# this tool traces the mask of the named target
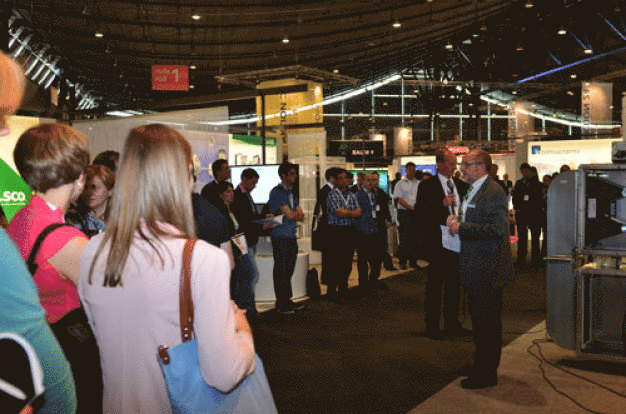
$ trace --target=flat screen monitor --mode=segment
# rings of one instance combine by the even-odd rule
[[[278,173],[279,165],[244,165],[242,166],[230,166],[231,172],[231,181],[235,189],[240,184],[242,171],[248,168],[254,169],[259,175],[259,180],[255,189],[252,191],[251,196],[256,204],[263,204],[268,203],[270,191],[281,181]]]
[[[364,170],[350,170],[354,175],[356,184],[356,176],[359,172],[366,173],[370,173],[377,172],[379,175],[379,187],[384,191],[389,194],[388,170],[370,169]]]

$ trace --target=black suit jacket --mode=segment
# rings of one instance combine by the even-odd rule
[[[312,231],[312,242],[313,250],[322,250],[326,243],[326,232],[328,227],[327,204],[327,199],[329,194],[332,190],[328,184],[326,184],[317,192],[317,200],[314,209],[314,216],[317,216],[317,223],[315,218],[312,223],[313,228]]]
[[[234,193],[234,200],[231,206],[231,210],[235,216],[239,224],[239,229],[244,232],[248,245],[253,246],[257,244],[259,236],[262,230],[262,225],[252,222],[252,220],[257,220],[262,217],[257,212],[255,207],[254,211],[246,193],[244,193],[238,186]]]
[[[450,213],[450,209],[442,204],[446,194],[437,175],[421,182],[418,189],[415,206],[415,213],[418,223],[421,227],[425,241],[424,245],[428,258],[433,259],[441,253],[442,246],[440,225],[445,225],[447,218]],[[460,200],[456,200],[459,205],[467,192],[469,185],[457,178],[453,178]]]
[[[386,235],[386,229],[387,227],[386,222],[391,220],[391,216],[389,208],[390,197],[385,191],[378,187],[377,190],[377,199],[380,206],[380,211],[377,215],[377,219],[379,227],[379,231],[383,229],[385,230],[385,237]]]
[[[198,194],[192,194],[192,201],[194,218],[196,226],[198,239],[199,238],[219,248],[221,244],[229,239],[229,233],[228,224],[226,220],[219,209],[210,203]]]

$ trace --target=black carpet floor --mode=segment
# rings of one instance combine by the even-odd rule
[[[320,302],[308,301],[306,309],[294,315],[283,316],[271,311],[260,315],[253,326],[256,348],[264,363],[279,413],[406,413],[459,376],[459,370],[471,364],[474,347],[471,339],[432,340],[419,335],[424,327],[423,310],[426,270],[415,270],[386,280],[389,289],[367,297],[351,299],[340,305],[328,302],[324,296]],[[503,308],[503,328],[505,345],[545,318],[545,277],[543,268],[517,270],[516,281],[505,289]],[[468,316],[462,314],[461,319],[466,318],[465,327],[471,327]]]

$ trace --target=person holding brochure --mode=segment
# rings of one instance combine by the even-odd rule
[[[295,303],[291,300],[292,294],[291,280],[295,267],[298,251],[298,246],[296,238],[297,221],[302,221],[304,217],[298,198],[293,192],[293,187],[298,178],[296,165],[285,161],[279,168],[278,173],[282,182],[271,190],[268,205],[270,214],[283,216],[282,224],[272,228],[271,237],[274,263],[273,272],[274,289],[276,298],[276,310],[282,314],[292,314],[305,307],[299,303]]]
[[[415,211],[424,232],[425,239],[429,242],[424,244],[429,263],[425,297],[425,328],[423,335],[432,339],[443,339],[446,335],[453,336],[468,336],[471,332],[462,328],[458,320],[460,296],[460,282],[458,270],[459,262],[459,248],[458,237],[452,237],[445,226],[448,215],[453,214],[458,214],[461,202],[467,191],[468,185],[462,181],[452,176],[456,168],[456,155],[446,149],[439,149],[436,154],[437,177],[423,181],[420,185],[415,204]],[[444,331],[440,331],[440,322],[442,290],[443,288],[444,318]]]
[[[497,371],[500,361],[502,342],[502,325],[501,316],[503,287],[513,281],[514,274],[511,260],[506,195],[502,187],[486,174],[492,159],[485,150],[474,150],[464,156],[461,168],[465,180],[471,184],[459,213],[448,217],[447,224],[451,235],[460,235],[461,249],[459,257],[459,274],[467,296],[473,331],[473,337],[476,348],[474,362],[468,377],[461,381],[461,387],[471,389],[486,388],[497,384]]]

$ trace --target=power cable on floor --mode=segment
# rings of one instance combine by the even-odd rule
[[[546,359],[540,347],[540,343],[549,343],[553,341],[546,339],[535,339],[527,349],[527,353],[529,354],[539,361],[539,367],[541,371],[543,379],[549,384],[554,391],[565,397],[584,410],[594,414],[605,414],[607,413],[598,412],[586,407],[566,393],[558,389],[547,377],[543,364],[544,362],[549,365],[577,378],[597,386],[622,398],[626,398],[626,395],[610,388],[602,384],[559,366],[556,364]],[[533,347],[537,348],[539,355],[532,352]]]

